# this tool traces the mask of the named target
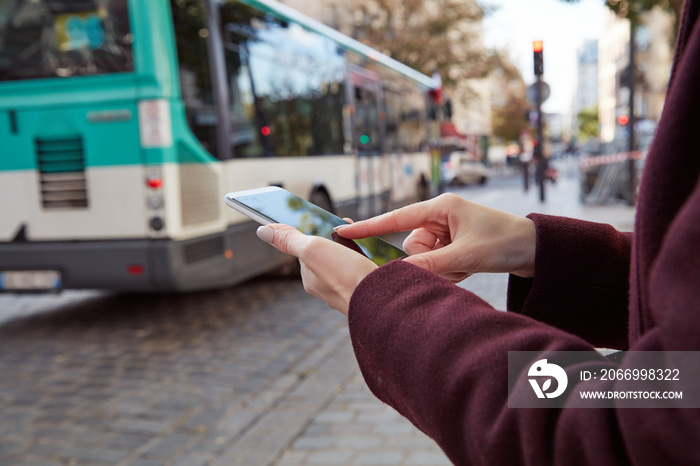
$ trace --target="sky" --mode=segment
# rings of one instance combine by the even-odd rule
[[[566,114],[570,109],[576,86],[577,66],[577,53],[586,39],[598,39],[602,31],[605,9],[603,0],[581,0],[577,3],[568,3],[561,0],[483,0],[479,3],[496,6],[497,10],[484,19],[485,42],[488,47],[507,50],[512,61],[520,70],[526,84],[534,83],[532,41],[543,40],[544,73],[543,77],[551,89],[551,97],[542,105],[545,112]]]

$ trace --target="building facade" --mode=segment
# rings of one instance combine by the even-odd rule
[[[635,128],[642,144],[651,137],[662,111],[672,64],[674,28],[673,16],[657,7],[644,15],[635,35],[635,118],[638,123]],[[603,141],[623,140],[627,137],[626,128],[617,120],[621,117],[629,116],[629,86],[628,82],[629,62],[630,25],[628,20],[618,18],[611,12],[607,10],[603,35],[600,39],[598,52],[599,60],[598,85],[599,95],[598,103],[599,111],[600,135]]]
[[[578,52],[577,63],[577,85],[573,111],[577,114],[584,109],[589,109],[597,107],[598,103],[598,40],[587,40]]]

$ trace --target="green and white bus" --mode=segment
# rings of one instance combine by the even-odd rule
[[[273,0],[1,0],[0,5],[0,290],[7,291],[78,289],[186,291],[232,285],[281,265],[284,257],[253,237],[256,225],[223,204],[225,192],[277,184],[344,217],[363,218],[431,195],[434,165],[428,152],[437,124],[430,120],[432,79]]]

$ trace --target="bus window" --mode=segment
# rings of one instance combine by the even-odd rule
[[[222,33],[229,90],[229,113],[230,117],[232,154],[236,157],[244,157],[271,156],[275,155],[274,144],[271,136],[272,130],[262,103],[255,86],[256,82],[253,77],[251,69],[249,43],[257,39],[257,33],[252,25],[253,21],[260,22],[265,16],[249,7],[234,3],[223,4],[220,11],[223,28]]]
[[[133,40],[130,30],[126,0],[69,0],[57,1],[3,0],[0,5],[0,81],[91,75],[133,71],[134,67],[131,44]]]
[[[427,143],[424,135],[427,133],[425,115],[425,100],[422,94],[416,90],[412,90],[404,95],[402,100],[400,113],[398,121],[398,135],[399,145],[402,150],[408,152],[414,152],[421,151]]]
[[[344,141],[342,109],[345,102],[345,67],[343,55],[331,41],[297,25],[278,20],[237,2],[227,2],[220,7],[230,96],[229,110],[232,129],[231,139],[234,157],[286,156],[342,154]]]
[[[375,152],[380,149],[379,126],[377,100],[375,92],[359,87],[355,87],[355,119],[356,141],[361,152]]]
[[[217,127],[218,119],[213,100],[213,91],[206,39],[208,33],[205,23],[205,10],[202,2],[194,0],[171,0],[171,4],[179,66],[182,98],[184,102],[189,127],[205,149],[213,155],[217,157]]]

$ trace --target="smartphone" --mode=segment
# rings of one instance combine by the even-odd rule
[[[323,237],[339,243],[364,255],[378,265],[382,265],[393,260],[406,256],[405,252],[380,238],[374,237],[352,240],[343,238],[336,233],[333,228],[348,222],[282,188],[272,186],[243,191],[226,193],[225,198],[226,204],[263,225],[274,223],[280,223],[292,226],[306,234]]]

